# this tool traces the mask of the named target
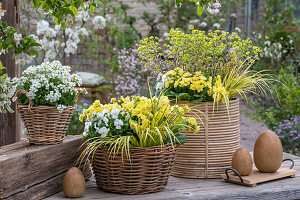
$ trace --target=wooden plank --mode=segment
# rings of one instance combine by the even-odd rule
[[[0,154],[0,199],[36,199],[37,195],[40,198],[46,197],[61,191],[61,181],[63,176],[68,169],[73,166],[81,152],[77,150],[82,144],[81,136],[68,136],[62,144],[54,145],[43,145],[45,146],[28,145]],[[46,191],[38,191],[44,187],[48,187]],[[59,181],[54,184],[55,180]]]
[[[8,145],[7,145],[0,147],[0,154],[3,154],[9,151],[10,151],[22,148],[26,146],[27,146],[31,145],[27,142],[25,141],[21,141],[16,143],[15,143]]]
[[[20,119],[19,114],[17,112],[13,113],[0,114],[0,146],[7,145],[19,141],[20,137]],[[19,0],[2,0],[2,8],[7,11],[1,21],[6,21],[8,25],[13,27],[17,29],[19,28]],[[14,52],[10,48],[8,53],[0,55],[0,59],[3,65],[7,69],[3,71],[9,75],[7,76],[14,77],[18,77],[20,73],[19,67],[15,63],[15,59],[13,56]],[[16,110],[16,106],[13,102],[12,109]]]
[[[295,177],[296,173],[297,175],[297,170],[295,170],[287,168],[282,168],[278,169],[275,173],[264,173],[258,172],[260,171],[255,168],[253,168],[253,170],[250,175],[246,176],[242,176],[243,182],[245,183],[241,183],[240,178],[233,173],[229,173],[229,180],[227,180],[227,176],[225,174],[221,175],[223,179],[229,182],[231,182],[243,185],[248,186],[254,187],[255,186],[259,183],[275,180],[287,177]]]

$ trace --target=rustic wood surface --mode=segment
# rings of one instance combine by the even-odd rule
[[[165,189],[157,193],[142,195],[124,195],[105,192],[99,189],[93,179],[87,183],[87,189],[84,197],[80,198],[82,200],[94,199],[115,200],[161,200],[165,199],[169,200],[182,199],[190,200],[203,199],[244,199],[251,199],[270,200],[268,199],[279,200],[300,199],[300,176],[298,172],[295,178],[285,178],[260,184],[256,187],[247,187],[226,182],[222,179],[206,179],[208,180],[200,179],[201,180],[193,179],[188,179],[171,177],[169,182]],[[300,171],[300,158],[289,154],[284,154],[284,158],[291,158],[295,160],[295,165],[294,169]],[[46,200],[58,200],[65,199],[62,192],[48,198]],[[283,163],[282,167],[289,167],[291,163],[287,162]]]
[[[9,113],[5,114],[0,113],[0,146],[7,145],[16,142],[20,140],[20,119],[19,114],[17,112],[13,113]],[[2,5],[2,9],[7,11],[1,20],[7,22],[8,25],[18,29],[19,25],[19,0],[5,0],[1,1]],[[18,77],[20,72],[19,66],[15,64],[15,58],[13,57],[13,53],[12,49],[9,49],[9,52],[4,54],[0,55],[0,59],[4,67],[6,67],[3,73],[7,73],[9,77]],[[16,106],[14,102],[11,109],[16,110]]]
[[[247,186],[257,186],[258,183],[260,183],[287,177],[296,177],[294,176],[298,173],[297,170],[295,170],[287,168],[282,168],[278,169],[275,173],[263,173],[259,172],[259,170],[255,168],[253,168],[253,170],[250,175],[246,176],[242,176],[243,182],[244,183],[241,183],[240,178],[233,173],[229,173],[229,180],[227,180],[227,176],[224,174],[223,173],[222,178],[229,182],[235,183]]]
[[[19,200],[41,199],[56,193],[62,191],[62,182],[65,172],[71,167],[72,167],[80,154],[78,150],[82,143],[81,136],[68,136],[62,144],[37,146],[22,142],[6,146],[0,148],[0,199],[9,200]]]

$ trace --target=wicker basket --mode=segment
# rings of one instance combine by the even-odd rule
[[[230,119],[229,119],[226,106],[223,104],[219,103],[218,108],[216,104],[213,112],[213,102],[209,102],[194,104],[187,102],[178,102],[178,104],[187,104],[191,108],[202,112],[202,116],[198,114],[202,120],[198,117],[197,121],[200,126],[200,129],[198,133],[184,133],[188,136],[185,144],[179,147],[177,152],[172,173],[173,176],[187,178],[219,178],[226,168],[231,167],[232,156],[239,146],[239,99],[230,101],[229,109]],[[189,112],[185,116],[196,117],[195,113]]]
[[[28,105],[23,105],[17,100],[17,109],[20,114],[23,121],[27,130],[27,137],[30,143],[39,145],[50,144],[57,144],[62,142],[65,138],[65,134],[67,130],[73,113],[76,109],[76,105],[74,106],[69,106],[64,109],[61,114],[56,107],[52,106],[41,106],[33,107],[31,103]],[[15,96],[18,96],[19,94],[23,94],[27,95],[27,92],[23,90],[18,90]]]
[[[92,164],[93,169],[97,185],[102,189],[106,191],[127,194],[143,194],[161,191],[167,183],[172,169],[175,156],[175,149],[170,145],[165,145],[163,146],[157,146],[145,148],[130,148],[130,161],[125,157],[122,164],[122,158],[120,153],[114,157],[109,155],[106,148],[101,147],[96,150]]]

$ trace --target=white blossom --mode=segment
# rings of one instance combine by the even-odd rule
[[[105,127],[103,127],[99,129],[99,135],[100,133],[102,137],[106,137],[108,133],[109,129]]]
[[[0,21],[1,19],[5,14],[5,12],[1,11],[0,12]]]
[[[20,44],[21,39],[22,41],[22,34],[19,33],[19,35],[16,31],[14,34],[14,39],[17,46],[21,45]]]
[[[114,127],[115,125],[116,129],[121,129],[121,126],[123,126],[123,121],[119,119],[116,119],[114,122]]]
[[[105,28],[106,24],[106,19],[102,16],[98,15],[100,16],[95,16],[93,20],[92,19],[92,23],[94,24],[95,29],[101,29]]]
[[[240,33],[241,33],[241,29],[237,27],[235,27],[235,31],[239,32]]]
[[[59,61],[54,61],[52,62],[45,62],[40,65],[36,66],[31,66],[26,69],[23,73],[21,78],[16,78],[12,81],[17,84],[18,88],[22,89],[26,89],[28,92],[28,96],[31,100],[36,99],[42,99],[52,105],[57,102],[61,100],[62,96],[65,94],[77,96],[77,91],[73,88],[76,86],[81,86],[82,82],[79,76],[75,74],[70,74],[71,70],[69,66],[62,66]],[[66,105],[61,104],[57,106],[58,110],[62,112]],[[29,89],[27,88],[29,84]]]
[[[206,27],[207,25],[207,23],[205,22],[201,22],[200,25],[202,27]]]
[[[220,24],[216,23],[212,25],[214,26],[212,27],[216,27],[214,28],[218,29],[220,28]]]

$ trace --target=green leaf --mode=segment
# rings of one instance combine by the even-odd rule
[[[89,7],[90,12],[94,12],[95,10],[95,6],[91,5]]]
[[[178,96],[178,100],[189,100],[190,99],[190,95],[187,93],[182,93],[178,94],[177,98]]]
[[[177,135],[176,137],[178,141],[177,142],[177,143],[182,145],[183,144],[186,142],[186,135],[184,134],[182,135]]]
[[[60,21],[59,20],[55,15],[54,20],[56,24],[60,24]]]
[[[197,8],[197,14],[198,16],[202,15],[203,11],[203,6],[201,5],[200,4]]]
[[[70,10],[76,15],[78,15],[78,11],[76,7],[72,6],[71,5]]]
[[[14,112],[9,105],[10,104],[5,104],[5,106],[8,112],[13,113],[14,113]]]
[[[189,102],[193,103],[198,103],[203,101],[203,99],[201,98],[197,98],[199,99],[195,99]]]
[[[62,28],[65,30],[67,26],[68,25],[64,22],[62,23],[61,24]]]

